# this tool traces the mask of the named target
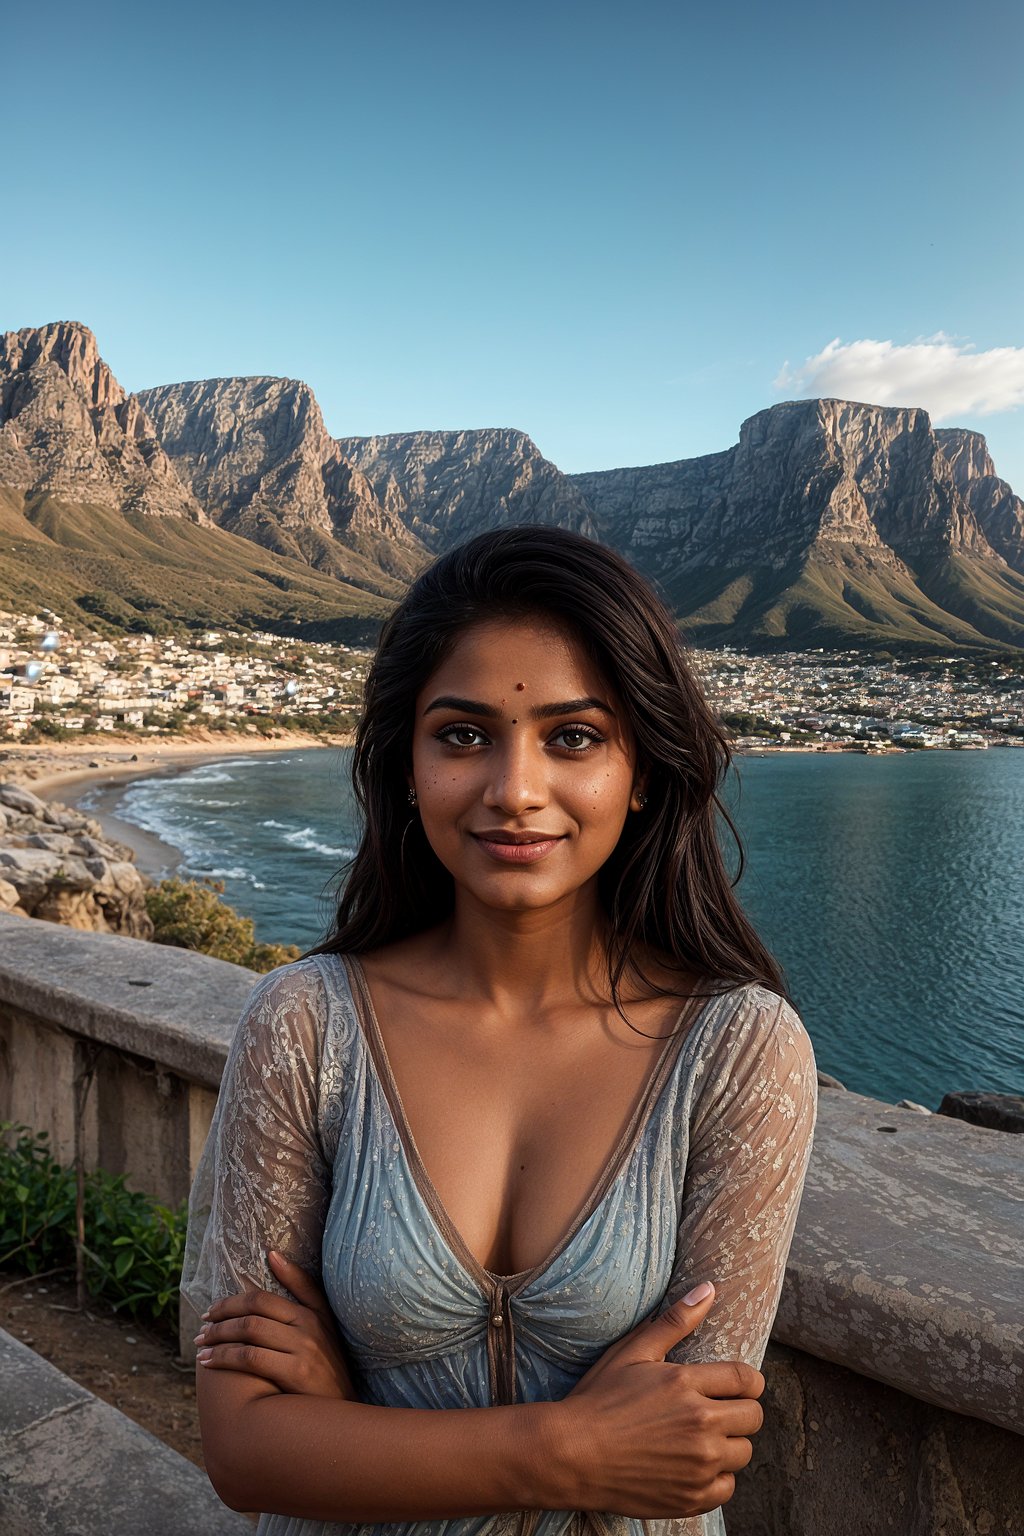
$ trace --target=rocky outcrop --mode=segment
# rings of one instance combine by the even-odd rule
[[[1024,1096],[975,1090],[962,1090],[945,1094],[938,1109],[938,1114],[962,1120],[976,1126],[1024,1135]]]
[[[66,806],[45,802],[18,784],[0,783],[0,911],[47,920],[81,930],[117,933],[140,939],[151,939],[154,929],[146,909],[145,894],[153,883],[135,867],[133,849],[105,838],[99,823]]]
[[[420,432],[338,440],[342,453],[366,478],[380,503],[391,511],[430,551],[441,552],[486,529],[513,523],[538,523],[568,528],[590,537],[599,536],[591,509],[577,485],[544,456],[526,434],[508,428],[471,431]]]
[[[347,458],[327,432],[313,390],[298,380],[259,377],[219,379],[169,385],[140,392],[136,399],[156,425],[162,445],[186,483],[219,526],[282,553],[294,555],[315,567],[381,588],[382,574],[404,582],[425,562],[426,552],[391,508],[382,504],[364,475]]]
[[[984,437],[978,433],[961,429],[937,429],[935,435],[951,467],[960,495],[971,510],[991,546],[1013,570],[1024,575],[1024,500],[1017,496],[1009,484],[998,477]]]
[[[0,485],[33,497],[44,494],[110,509],[184,518],[199,524],[207,521],[204,511],[180,480],[138,400],[128,397],[100,356],[94,335],[83,324],[63,322],[4,334],[0,339]]]

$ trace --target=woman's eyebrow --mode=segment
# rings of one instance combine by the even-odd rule
[[[543,719],[584,712],[588,710],[598,710],[614,718],[614,711],[602,700],[592,697],[577,699],[535,706],[528,711],[531,719]],[[501,709],[481,702],[454,696],[440,696],[425,707],[424,715],[440,710],[454,710],[487,718],[496,719],[501,717]]]
[[[569,714],[581,713],[590,710],[598,710],[614,718],[614,712],[608,704],[594,697],[589,697],[567,701],[536,706],[529,711],[530,717],[534,719],[542,719]]]
[[[501,710],[481,702],[453,696],[439,696],[424,708],[424,716],[432,712],[444,710],[452,710],[482,716],[488,718],[500,718]]]

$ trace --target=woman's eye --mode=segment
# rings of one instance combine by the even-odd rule
[[[599,733],[581,726],[566,726],[558,730],[552,740],[566,748],[573,751],[582,751],[603,739]]]
[[[459,724],[446,727],[437,733],[437,739],[448,744],[460,747],[469,747],[479,745],[486,739],[479,728],[465,724]]]

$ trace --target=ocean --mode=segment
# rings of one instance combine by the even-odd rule
[[[755,925],[785,971],[792,996],[814,1042],[818,1065],[853,1090],[891,1102],[907,1098],[935,1109],[946,1090],[969,1088],[1024,1093],[1024,752],[997,748],[982,752],[924,751],[889,757],[806,753],[737,757],[724,797],[742,837],[747,862],[737,892]],[[255,921],[257,938],[311,946],[330,922],[336,889],[357,836],[357,818],[348,778],[349,749],[314,749],[205,764],[175,776],[139,780],[125,788],[115,812],[182,850],[182,874],[223,879],[226,900]],[[734,873],[738,863],[726,833],[727,858]]]

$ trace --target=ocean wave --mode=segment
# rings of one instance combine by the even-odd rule
[[[316,830],[311,827],[305,827],[288,832],[284,840],[304,850],[332,857],[353,857],[354,849],[345,846],[336,847],[322,843],[317,839]]]
[[[250,872],[243,867],[232,867],[220,868],[216,867],[205,871],[210,877],[251,881]]]
[[[267,828],[286,829],[288,824],[277,821],[273,819],[266,819],[261,822],[260,825]]]

